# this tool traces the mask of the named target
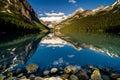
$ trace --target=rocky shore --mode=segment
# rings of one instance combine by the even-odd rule
[[[43,70],[45,71],[40,70],[40,67],[38,65],[34,64],[30,64],[26,66],[25,69],[19,68],[16,69],[11,71],[6,71],[5,73],[1,73],[0,76],[0,80],[120,80],[120,73],[113,68],[111,66],[110,68],[96,67],[92,65],[86,66],[79,66],[79,67],[77,66],[69,65],[65,67],[63,67],[55,68],[55,67],[48,70]],[[42,73],[41,75],[37,73],[41,72]]]

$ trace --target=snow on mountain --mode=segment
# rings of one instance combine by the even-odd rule
[[[102,11],[104,8],[104,6],[99,6],[98,8],[91,10],[94,12]]]
[[[65,14],[61,12],[57,13],[45,13],[46,15],[46,17],[42,17],[41,16],[40,21],[43,21],[41,22],[50,28],[53,28],[53,26],[59,23],[68,17],[66,16],[65,15]]]
[[[75,15],[83,12],[85,10],[82,8],[78,8],[75,12],[69,15],[69,18],[75,16]]]
[[[103,9],[108,11],[113,9],[116,5],[120,5],[120,0],[116,0],[113,4],[110,5],[105,7],[105,8]]]

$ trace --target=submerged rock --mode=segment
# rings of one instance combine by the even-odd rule
[[[83,70],[82,72],[81,70],[78,76],[80,80],[82,79],[85,80],[89,80],[89,76],[87,75],[86,71]]]
[[[102,78],[104,80],[111,80],[109,76],[105,75],[103,75]]]
[[[43,80],[64,80],[59,77],[49,77],[51,78],[46,78]]]
[[[21,79],[22,80],[27,80],[26,76],[22,76]]]
[[[52,68],[50,72],[53,73],[55,73],[59,70],[56,68]]]
[[[77,68],[74,66],[67,66],[64,70],[65,73],[74,73],[72,74],[77,73]]]
[[[89,65],[88,67],[90,71],[94,71],[95,67],[93,65]]]
[[[12,72],[8,72],[7,75],[9,77],[13,77],[13,73]]]
[[[49,75],[50,72],[47,70],[46,70],[42,73],[45,75]]]
[[[100,70],[102,73],[109,74],[110,73],[110,69],[108,68],[103,68]]]
[[[14,77],[8,77],[7,80],[16,80],[16,78]]]
[[[71,75],[70,78],[70,80],[79,80],[79,78],[75,75]]]
[[[32,73],[29,77],[30,80],[35,80],[35,75],[33,74]]]
[[[20,74],[22,71],[21,67],[20,69],[19,67],[16,71],[16,74]]]
[[[91,80],[103,80],[101,77],[101,75],[99,69],[95,69],[97,70],[94,70],[91,76]]]
[[[43,80],[43,78],[39,77],[35,77],[35,80]]]
[[[115,79],[118,80],[120,80],[120,78]]]
[[[23,76],[23,73],[20,74],[16,76],[19,77],[19,78]]]
[[[61,78],[64,80],[69,79],[67,78],[71,75],[65,73],[61,75]]]
[[[39,67],[35,64],[29,64],[26,68],[26,69],[28,73],[32,73],[37,72],[38,68]]]
[[[120,74],[118,74],[112,73],[111,76],[111,78],[115,79],[120,78]]]

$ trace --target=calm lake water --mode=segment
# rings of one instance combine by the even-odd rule
[[[3,42],[0,43],[0,61],[1,65],[0,66],[3,70],[8,69],[9,69],[16,66],[18,67],[22,65],[23,66],[25,66],[32,63],[39,65],[42,70],[47,69],[49,69],[53,67],[57,67],[69,65],[74,65],[80,68],[80,66],[92,65],[96,66],[107,67],[112,67],[118,69],[116,70],[120,70],[119,65],[120,67],[120,36],[111,34],[91,33],[78,33],[74,32],[76,33],[65,33],[64,35],[60,36],[56,36],[56,34],[52,33],[48,34],[45,36],[44,34],[26,35],[25,36],[16,38],[9,41]]]

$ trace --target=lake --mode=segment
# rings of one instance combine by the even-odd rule
[[[57,67],[57,68],[62,66],[73,65],[79,67],[77,68],[81,68],[81,66],[94,65],[94,66],[107,67],[112,67],[119,71],[120,71],[120,67],[119,69],[120,63],[120,36],[118,35],[103,33],[95,33],[73,32],[75,33],[66,32],[66,33],[59,35],[55,33],[43,34],[33,34],[21,36],[14,39],[15,38],[10,39],[9,37],[7,41],[1,41],[0,46],[0,60],[1,66],[0,64],[1,70],[0,71],[3,72],[6,70],[10,70],[14,68],[24,66],[24,67],[32,63],[39,65],[41,70],[47,70],[53,67]]]

